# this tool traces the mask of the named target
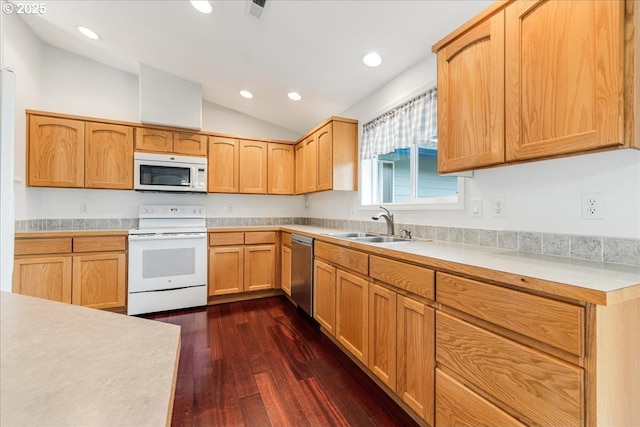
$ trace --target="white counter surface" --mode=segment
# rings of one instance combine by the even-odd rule
[[[417,239],[413,241],[369,244],[355,242],[349,239],[331,237],[326,233],[346,231],[296,225],[280,226],[285,231],[307,234],[332,243],[337,243],[378,254],[421,263],[442,271],[453,271],[507,283],[513,285],[603,305],[640,297],[640,267],[513,251],[495,248],[440,241],[426,241]]]
[[[0,292],[0,381],[0,426],[160,426],[170,425],[180,345],[180,330],[179,326],[4,292]]]

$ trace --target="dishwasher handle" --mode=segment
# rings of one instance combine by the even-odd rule
[[[293,242],[308,246],[312,246],[314,241],[314,239],[310,237],[296,234],[291,234],[291,238],[292,242],[293,244]]]

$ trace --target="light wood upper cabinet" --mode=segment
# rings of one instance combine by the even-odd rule
[[[232,138],[214,136],[209,138],[208,163],[208,191],[222,193],[239,193],[239,140]]]
[[[314,134],[305,139],[302,143],[304,146],[304,185],[305,193],[315,192],[317,188],[317,143]]]
[[[208,137],[205,135],[193,132],[173,132],[173,153],[178,154],[196,156],[207,156],[207,145]]]
[[[143,127],[136,127],[135,144],[136,151],[141,151],[161,153],[169,153],[181,155],[200,156],[206,156],[208,139],[207,135],[195,132],[177,131]]]
[[[149,128],[136,127],[135,132],[135,147],[136,151],[145,151],[163,153],[170,153],[173,148],[173,133],[172,131]]]
[[[494,16],[470,30],[438,51],[438,170],[442,173],[498,164],[504,161],[504,11],[500,11]]]
[[[268,194],[290,195],[294,194],[294,146],[285,144],[273,143],[267,143],[268,154],[267,158],[268,170]]]
[[[577,1],[573,2],[553,1],[518,1],[506,8],[506,74],[505,79],[507,160],[521,160],[584,151],[623,144],[623,55],[624,1]]]
[[[634,137],[623,132],[632,133],[637,100],[632,93],[637,84],[637,67],[634,63],[635,39],[629,36],[625,46],[625,6],[634,2],[585,0],[581,1],[520,1],[496,3],[432,47],[438,55],[438,168],[441,173],[473,169],[509,162],[547,158],[613,147],[639,147]],[[633,10],[631,6],[627,28],[628,33],[634,34]]]
[[[251,194],[267,194],[267,177],[268,173],[267,164],[268,157],[267,148],[267,143],[262,141],[244,140],[240,140],[239,155],[240,162],[239,187],[240,193]]]
[[[304,141],[296,144],[295,147],[295,182],[294,186],[296,195],[305,193],[305,146]]]
[[[85,188],[133,189],[133,129],[128,126],[86,122],[85,164]]]
[[[333,142],[332,123],[328,123],[315,133],[316,146],[317,152],[317,177],[316,190],[319,191],[333,189]]]
[[[29,131],[27,149],[27,182],[28,186],[63,187],[82,188],[84,184],[84,122],[80,120],[33,115],[29,113],[28,118]]]

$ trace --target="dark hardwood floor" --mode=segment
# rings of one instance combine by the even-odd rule
[[[182,343],[173,413],[172,426],[375,426],[416,426],[415,422],[346,356],[283,296],[264,299],[211,306],[205,308],[147,316],[156,320],[180,325],[182,329]]]

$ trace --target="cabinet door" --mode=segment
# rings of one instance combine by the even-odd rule
[[[317,148],[317,191],[326,190],[331,190],[333,187],[333,142],[332,123],[328,123],[315,133],[315,136]]]
[[[304,183],[305,193],[315,192],[317,188],[317,146],[315,136],[313,134],[302,142],[304,145]]]
[[[173,132],[167,130],[163,130],[148,128],[143,128],[139,127],[135,129],[135,151],[143,151],[165,153],[171,153],[173,149]]]
[[[479,24],[438,51],[438,171],[442,173],[472,169],[476,167],[498,164],[505,162],[504,149],[504,10]]]
[[[423,303],[398,294],[397,301],[397,395],[430,425],[433,425],[434,413],[434,370],[435,366],[434,353],[434,310]]]
[[[526,427],[522,423],[486,400],[476,394],[440,370],[436,369],[436,390],[435,395],[436,405],[435,426],[459,426],[492,427],[496,426],[505,427]]]
[[[336,306],[336,339],[360,361],[366,365],[368,358],[368,281],[339,269],[336,272],[336,287],[337,291]]]
[[[268,143],[268,157],[267,161],[268,167],[268,194],[273,194],[292,195],[294,191],[294,146],[284,144]]]
[[[305,194],[305,146],[304,141],[299,143],[295,147],[295,194]]]
[[[29,125],[27,178],[29,186],[62,187],[82,188],[84,184],[84,122],[77,120],[73,120],[40,116],[29,115]]]
[[[237,139],[218,137],[209,137],[208,168],[208,191],[222,193],[238,193],[239,189],[238,183],[239,175],[238,169],[239,165],[239,143]]]
[[[85,162],[85,188],[133,189],[133,128],[126,126],[87,122],[86,127]]]
[[[257,245],[255,246],[245,246],[244,284],[244,291],[254,291],[267,289],[271,289],[275,287],[275,245]]]
[[[240,152],[239,156],[240,162],[239,187],[240,193],[255,194],[267,194],[267,143],[262,141],[240,140]]]
[[[396,292],[376,284],[371,284],[369,290],[369,357],[368,366],[374,374],[392,390],[395,391],[396,387],[396,354],[397,350],[396,341]]]
[[[282,246],[281,273],[281,288],[287,295],[291,296],[291,248],[286,246]]]
[[[623,110],[622,97],[623,71],[624,1],[580,1],[558,2],[529,1],[512,3],[506,10],[506,123],[507,160],[518,160],[576,152],[623,144]]]
[[[207,148],[208,136],[192,132],[173,132],[173,152],[177,154],[197,156],[207,156]]]
[[[243,291],[244,263],[244,246],[230,246],[228,247],[211,247],[209,250],[209,270],[208,293],[209,296],[238,293]]]
[[[35,257],[27,258],[16,258],[14,262],[14,266],[12,286],[12,292],[20,294],[62,302],[71,303],[72,283],[72,256],[66,256]]]
[[[78,305],[101,309],[108,308],[124,307],[126,303],[126,255],[122,253],[103,253],[99,254],[73,255],[73,282],[72,303]]]
[[[314,281],[313,290],[314,294],[313,301],[314,306],[313,311],[315,320],[331,335],[335,337],[336,307],[336,268],[319,260],[314,260]]]

